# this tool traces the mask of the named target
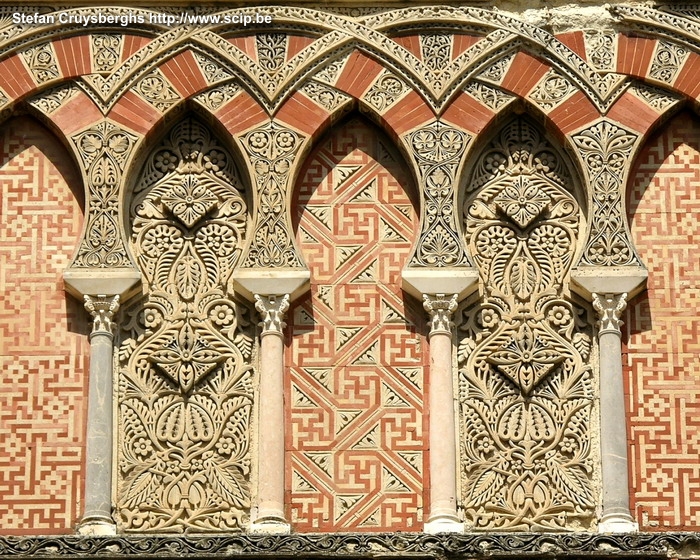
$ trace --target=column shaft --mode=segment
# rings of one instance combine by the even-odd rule
[[[431,317],[429,340],[430,349],[429,394],[429,409],[430,413],[429,436],[430,453],[429,458],[430,502],[428,520],[424,529],[430,533],[463,531],[463,525],[459,520],[457,509],[457,442],[455,425],[452,356],[452,314],[457,307],[457,296],[447,296],[438,294],[434,296],[424,295],[424,307]]]
[[[622,364],[621,325],[620,315],[626,306],[626,295],[607,294],[603,297],[593,293],[593,305],[600,317],[599,331],[600,367],[601,460],[602,466],[603,506],[600,527],[601,532],[628,532],[636,529],[629,508],[629,488],[627,446],[627,427],[625,408]]]
[[[112,318],[119,305],[119,296],[110,297],[100,296],[94,298],[85,295],[85,307],[93,317],[93,328],[90,338],[90,361],[85,480],[85,508],[79,531],[84,534],[111,534],[116,531],[112,515],[113,383],[113,329]]]
[[[283,330],[285,326],[284,316],[289,307],[289,295],[262,295],[255,294],[256,308],[261,315],[261,346],[259,396],[258,409],[259,413],[258,432],[258,465],[257,508],[250,531],[265,533],[288,533],[290,529],[285,517],[284,506],[285,456],[284,387],[284,351]]]

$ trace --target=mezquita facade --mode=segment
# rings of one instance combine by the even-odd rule
[[[287,5],[225,4],[0,4],[0,557],[16,557],[342,557],[486,558],[491,557],[700,557],[700,119],[700,5],[516,0],[465,4],[300,2]]]

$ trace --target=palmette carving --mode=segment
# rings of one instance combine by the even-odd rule
[[[409,266],[424,267],[469,266],[469,259],[459,236],[455,216],[455,188],[456,174],[467,146],[471,139],[469,134],[437,121],[410,134],[405,138],[411,149],[411,153],[418,168],[425,202],[425,210],[421,225],[420,240]]]
[[[252,403],[252,369],[253,329],[250,305],[237,301],[231,287],[231,274],[240,256],[247,220],[247,209],[231,154],[197,120],[189,119],[174,128],[158,148],[151,153],[133,193],[130,209],[132,223],[131,248],[143,273],[146,295],[124,311],[124,334],[119,353],[119,421],[117,505],[120,527],[126,531],[169,532],[198,531],[236,531],[246,524],[250,505],[249,472],[249,432]]]
[[[98,268],[131,267],[119,229],[119,193],[124,167],[130,156],[137,139],[135,135],[123,130],[115,124],[108,121],[103,121],[92,128],[77,134],[71,139],[78,153],[87,178],[88,220],[86,231],[72,266],[79,268]]]
[[[287,212],[287,195],[292,165],[302,143],[302,136],[276,123],[270,123],[246,134],[242,141],[249,156],[255,173],[255,184],[257,188],[258,208],[258,217],[253,236],[253,241],[243,264],[244,268],[263,267],[283,267],[302,268],[302,263],[295,249]]]
[[[642,266],[630,241],[624,216],[622,196],[631,158],[638,136],[611,122],[603,120],[572,136],[572,140],[577,149],[592,188],[592,222],[588,241],[579,264],[595,266]]]
[[[464,207],[466,238],[480,275],[482,297],[473,297],[462,310],[458,353],[463,479],[463,502],[466,522],[473,529],[504,530],[561,530],[590,528],[594,515],[593,465],[590,426],[594,389],[589,362],[591,341],[586,313],[569,298],[563,285],[573,258],[581,221],[579,205],[572,194],[572,180],[560,156],[528,121],[518,118],[505,127],[481,154],[469,185],[473,194]]]

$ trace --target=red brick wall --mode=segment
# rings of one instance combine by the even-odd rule
[[[286,400],[288,404],[287,482],[293,527],[299,531],[345,531],[420,530],[422,522],[426,430],[423,399],[426,352],[423,327],[426,320],[417,302],[407,301],[400,288],[400,272],[409,256],[417,224],[416,211],[403,186],[407,184],[402,163],[386,149],[387,141],[378,136],[378,132],[357,119],[334,131],[313,153],[300,176],[295,203],[298,242],[311,271],[311,293],[290,310],[291,337],[287,355]]]
[[[629,305],[625,319],[628,338],[625,368],[629,406],[632,507],[642,529],[696,529],[700,523],[700,251],[700,119],[690,114],[682,114],[671,121],[660,134],[650,140],[639,158],[632,180],[628,201],[633,237],[642,258],[649,270],[648,290]]]
[[[18,118],[0,127],[0,393],[0,533],[46,534],[71,532],[81,511],[80,497],[82,490],[88,346],[86,335],[87,318],[81,304],[65,294],[61,274],[68,265],[81,232],[83,211],[76,198],[79,177],[70,164],[67,152],[48,131],[28,118]]]

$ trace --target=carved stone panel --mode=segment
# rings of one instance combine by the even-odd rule
[[[238,531],[246,524],[250,503],[249,472],[249,433],[252,404],[252,374],[253,330],[250,305],[236,300],[230,284],[231,273],[240,256],[247,222],[247,207],[231,154],[197,120],[189,119],[176,126],[149,157],[135,187],[129,209],[132,226],[130,244],[144,278],[146,296],[125,309],[121,322],[123,329],[119,357],[119,423],[117,496],[118,522],[123,531]]]
[[[572,262],[581,225],[581,211],[572,191],[572,180],[562,157],[526,119],[518,118],[507,125],[482,153],[477,162],[469,186],[471,193],[464,206],[466,238],[481,280],[480,294],[467,302],[459,318],[459,395],[461,414],[462,497],[466,523],[471,529],[506,530],[546,530],[591,529],[596,502],[595,475],[591,421],[594,386],[590,362],[591,338],[588,313],[566,293],[565,280]]]

